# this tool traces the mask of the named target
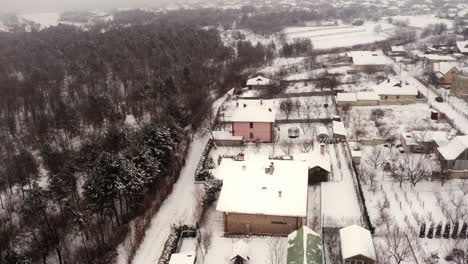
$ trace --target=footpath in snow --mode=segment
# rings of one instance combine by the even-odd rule
[[[202,153],[209,139],[209,135],[200,135],[198,132],[194,137],[190,146],[190,150],[187,156],[186,163],[182,170],[178,180],[174,185],[172,193],[166,199],[161,206],[158,212],[154,215],[149,228],[146,232],[145,237],[133,260],[133,264],[153,264],[158,262],[165,243],[170,233],[172,224],[195,224],[194,213],[193,211],[197,202],[196,197],[197,190],[201,186],[194,184],[194,175],[198,163],[202,155]],[[121,248],[117,252],[119,253],[117,264],[126,264],[127,260]],[[213,103],[213,111],[216,113],[219,107],[226,97],[226,95]]]

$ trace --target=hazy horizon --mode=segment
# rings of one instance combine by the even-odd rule
[[[0,12],[11,13],[21,13],[44,12],[59,12],[77,10],[91,10],[95,9],[102,10],[107,10],[115,8],[127,8],[150,7],[155,7],[168,2],[169,0],[43,0],[39,1],[23,0],[10,1],[6,0],[0,0]],[[176,2],[182,2],[181,0]]]

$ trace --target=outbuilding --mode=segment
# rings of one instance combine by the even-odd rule
[[[376,255],[374,246],[372,238],[370,231],[360,226],[356,225],[352,225],[347,227],[339,229],[341,252],[342,256],[343,264],[374,264],[376,261]]]

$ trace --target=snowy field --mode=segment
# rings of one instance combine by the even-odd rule
[[[468,212],[466,205],[468,202],[468,180],[451,180],[442,185],[440,181],[423,180],[414,186],[406,182],[400,187],[398,182],[391,178],[388,173],[384,172],[380,166],[375,171],[375,183],[371,184],[370,180],[363,181],[363,189],[366,199],[366,204],[373,224],[376,228],[376,236],[385,236],[386,228],[387,224],[397,226],[409,234],[414,248],[419,259],[423,259],[433,253],[438,254],[441,258],[441,263],[445,263],[442,257],[446,252],[450,244],[456,241],[452,239],[436,238],[419,238],[420,226],[426,222],[426,235],[431,224],[442,224],[444,231],[446,222],[451,222],[453,231],[453,223],[457,221],[468,221],[466,217]],[[361,162],[364,166],[373,171],[372,166],[367,163],[368,157],[374,155],[373,147],[365,147],[363,151],[363,156]],[[376,147],[381,150],[384,156],[389,156],[390,150],[381,146]],[[418,158],[419,154],[411,154],[413,158]],[[457,230],[461,231],[461,224]]]
[[[361,44],[365,44],[383,40],[389,38],[394,27],[386,23],[379,23],[381,24],[367,22],[362,26],[338,26],[316,27],[289,27],[284,29],[283,33],[285,33],[287,41],[292,41],[298,38],[307,38],[311,40],[315,49],[326,49],[340,47],[346,47]],[[374,29],[378,25],[380,25],[381,31],[377,33]]]
[[[280,57],[273,59],[273,61],[268,65],[258,70],[257,72],[265,74],[273,74],[275,73],[282,68],[288,69],[293,68],[298,70],[303,68],[303,65],[304,57],[295,57],[291,58]]]
[[[440,23],[445,23],[450,29],[453,25],[453,20],[444,19],[438,18],[435,15],[431,14],[430,15],[426,15],[404,16],[393,16],[391,17],[395,22],[396,20],[401,21],[409,21],[408,25],[412,27],[423,28],[431,24]],[[383,18],[386,19],[388,18]]]
[[[348,115],[342,116],[343,119],[347,128],[348,137],[352,139],[356,139],[356,135],[359,134],[359,139],[368,139],[383,138],[384,133],[389,133],[389,135],[394,135],[398,136],[403,132],[414,130],[428,130],[451,131],[453,128],[444,120],[430,120],[431,109],[427,104],[417,103],[419,104],[383,106],[352,106]],[[375,109],[382,109],[385,115],[377,121],[381,124],[380,129],[376,126],[370,112]]]

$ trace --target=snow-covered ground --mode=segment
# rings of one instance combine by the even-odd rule
[[[152,220],[149,228],[146,232],[145,237],[134,258],[132,263],[139,264],[153,264],[158,261],[163,249],[165,243],[169,235],[172,224],[187,224],[192,225],[196,222],[194,211],[195,205],[199,202],[196,197],[200,186],[194,183],[194,177],[195,171],[204,149],[209,139],[209,135],[203,135],[196,134],[190,146],[190,150],[186,159],[186,163],[180,174],[178,181],[174,184],[172,193],[165,200],[159,210],[154,216]],[[117,259],[117,264],[122,264],[127,263],[126,254],[123,246],[119,246],[118,251],[119,255]],[[215,113],[226,97],[222,97],[213,104],[213,110]]]
[[[40,24],[40,29],[46,28],[51,26],[55,26],[59,24],[60,15],[59,13],[51,12],[47,12],[45,13],[30,13],[20,14],[19,17],[20,18],[34,22]]]
[[[396,20],[401,21],[408,21],[408,25],[414,27],[423,28],[429,25],[430,24],[441,23],[445,23],[450,29],[453,25],[453,20],[444,19],[438,18],[434,14],[430,14],[428,15],[424,15],[402,16],[393,16],[391,17],[395,22]]]
[[[338,26],[316,27],[291,27],[285,28],[283,32],[285,33],[287,41],[292,41],[298,38],[307,38],[311,40],[315,49],[324,49],[340,47],[346,47],[361,44],[372,43],[372,42],[384,40],[390,37],[394,26],[385,22],[377,23],[366,22],[363,26]],[[375,29],[378,24],[381,29],[376,31]]]
[[[304,61],[304,57],[295,57],[291,58],[279,57],[273,60],[270,64],[262,68],[257,71],[265,74],[272,74],[278,71],[279,69],[284,68],[289,68],[293,67],[299,69],[303,68],[302,67],[302,62]]]

